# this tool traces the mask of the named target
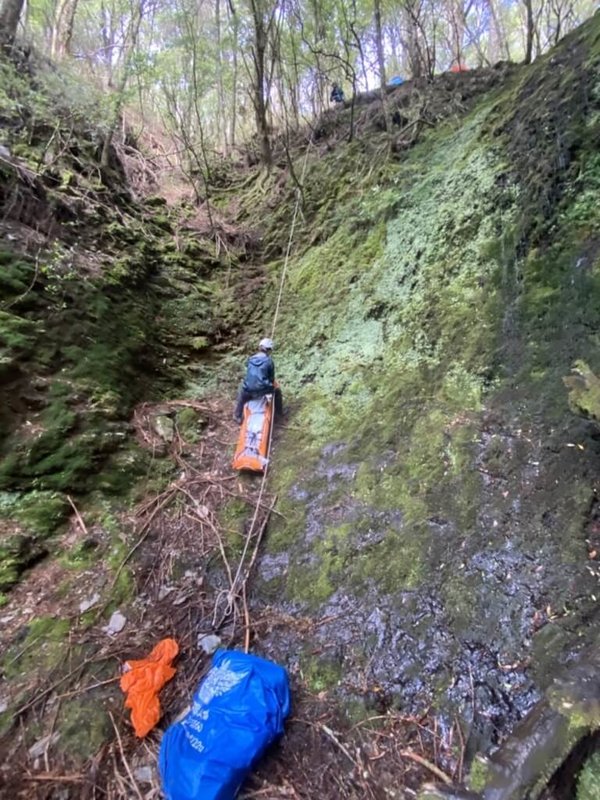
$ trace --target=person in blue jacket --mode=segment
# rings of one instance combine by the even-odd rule
[[[248,359],[246,367],[246,374],[239,391],[234,416],[235,421],[240,425],[243,420],[243,411],[245,403],[251,400],[267,394],[274,394],[275,416],[281,416],[283,411],[281,390],[275,386],[275,367],[271,355],[274,345],[272,339],[264,338],[260,341],[257,353]]]
[[[343,104],[345,99],[343,90],[337,83],[333,83],[331,92],[330,97],[330,101],[336,104]]]

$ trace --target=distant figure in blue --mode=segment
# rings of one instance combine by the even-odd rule
[[[275,371],[274,364],[271,354],[274,344],[271,338],[264,338],[259,342],[258,352],[247,360],[246,374],[239,391],[234,416],[235,421],[240,425],[243,420],[243,412],[245,403],[249,401],[268,394],[274,394],[275,416],[281,417],[283,413],[282,396],[281,390],[275,384]]]
[[[331,102],[338,104],[344,104],[344,93],[341,87],[335,82],[332,87],[332,92],[331,90],[330,98]]]
[[[389,81],[388,85],[390,86],[394,86],[394,87],[402,85],[405,81],[406,80],[402,77],[397,75],[397,76],[392,77]]]

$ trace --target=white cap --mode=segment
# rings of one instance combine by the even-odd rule
[[[259,345],[259,349],[264,350],[273,350],[274,346],[273,340],[270,338],[264,338],[260,341]]]

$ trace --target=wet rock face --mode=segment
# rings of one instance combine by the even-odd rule
[[[564,772],[571,772],[569,786],[573,786],[573,773],[577,773],[588,748],[584,738],[600,727],[600,681],[598,677],[600,664],[600,651],[596,645],[575,656],[528,715],[517,726],[509,738],[488,758],[479,758],[472,766],[469,780],[470,786],[481,793],[473,795],[457,790],[455,796],[461,798],[478,797],[484,800],[536,800],[541,797],[574,797],[572,789],[561,786],[559,766],[564,763]],[[421,800],[447,797],[444,792],[423,792]],[[576,797],[585,798],[585,783]]]
[[[347,446],[326,447],[308,482],[291,487],[290,498],[303,507],[304,522],[284,552],[267,554],[260,567],[264,585],[285,588],[289,611],[311,610],[327,621],[318,628],[313,645],[336,663],[340,678],[339,693],[379,706],[395,705],[412,711],[434,702],[464,717],[470,754],[501,737],[540,698],[540,690],[551,681],[571,626],[577,626],[577,611],[587,608],[596,585],[586,561],[582,529],[594,494],[584,477],[599,456],[593,440],[588,439],[589,451],[563,447],[564,434],[533,426],[510,428],[481,415],[481,429],[470,444],[470,471],[477,475],[477,494],[471,526],[460,527],[455,518],[441,516],[442,508],[418,525],[396,507],[393,489],[385,490],[391,509],[374,508],[360,491],[360,466]],[[274,640],[267,643],[280,657],[300,664],[303,643],[281,646]],[[395,469],[398,458],[390,453],[373,467],[382,480]]]
[[[521,633],[529,634],[533,588],[540,580],[533,561],[519,562],[520,553],[502,543],[482,553],[448,520],[438,517],[429,519],[423,536],[404,523],[401,510],[380,511],[354,498],[352,488],[357,465],[332,463],[330,450],[314,472],[321,487],[312,494],[296,486],[291,493],[304,501],[306,512],[305,535],[292,544],[289,553],[267,557],[260,574],[266,582],[287,576],[288,588],[318,607],[319,616],[332,619],[318,628],[317,644],[335,649],[345,693],[360,694],[362,683],[380,702],[414,710],[444,695],[455,706],[475,704],[475,711],[466,711],[474,727],[482,727],[493,738],[495,720],[515,719],[538,696],[518,657]],[[509,617],[518,615],[525,621],[515,630]],[[336,504],[330,500],[343,493]]]

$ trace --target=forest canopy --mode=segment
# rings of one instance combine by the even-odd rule
[[[139,131],[149,127],[166,134],[162,149],[189,169],[206,173],[206,150],[227,154],[255,134],[262,161],[268,165],[271,159],[270,138],[275,131],[288,130],[316,118],[330,105],[331,86],[339,83],[346,98],[386,86],[391,80],[429,78],[442,71],[472,69],[503,61],[530,62],[594,12],[593,0],[166,0],[93,0],[87,4],[72,0],[1,0],[0,29],[6,47],[22,40],[74,70],[76,82],[84,78],[97,88],[109,127],[108,145],[125,109]]]

